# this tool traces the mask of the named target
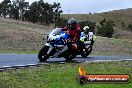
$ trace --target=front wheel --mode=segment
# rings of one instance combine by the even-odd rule
[[[82,57],[86,57],[90,54],[92,50],[92,46],[91,45],[87,48],[83,49],[85,51],[82,51],[81,55]]]
[[[40,61],[41,62],[42,62],[46,61],[49,57],[49,55],[47,53],[49,49],[49,46],[44,46],[40,51],[38,55],[38,57]]]

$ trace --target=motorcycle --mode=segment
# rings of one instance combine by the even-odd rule
[[[69,48],[68,45],[70,42],[67,41],[71,41],[69,39],[69,35],[67,34],[63,31],[62,32],[62,28],[57,28],[55,29],[50,33],[49,34],[47,37],[47,41],[46,43],[40,51],[38,55],[38,57],[41,63],[42,62],[43,62],[47,60],[48,59],[50,58],[48,57],[63,57],[67,60],[65,61],[71,61],[75,56],[75,52],[74,54],[72,48]]]
[[[93,44],[94,42],[93,37],[93,33],[91,32],[88,33],[90,34],[86,34],[83,32],[81,32],[80,39],[77,45],[78,49],[77,47],[77,55],[81,55],[82,57],[86,57],[91,53]]]

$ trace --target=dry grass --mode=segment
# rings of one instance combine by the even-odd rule
[[[0,31],[1,29],[14,30],[27,31],[31,31],[40,33],[45,34],[50,30],[52,29],[52,26],[46,26],[35,24],[28,22],[24,22],[16,20],[12,20],[8,19],[0,18]]]
[[[53,28],[49,26],[44,26],[40,25],[27,22],[23,22],[15,20],[6,19],[2,18],[0,18],[0,51],[6,50],[9,51],[7,50],[27,51],[36,51],[41,50],[39,49],[43,46],[44,42],[43,37],[44,39],[46,38],[46,34]]]
[[[128,54],[131,55],[132,51],[132,40],[120,39],[109,38],[103,37],[98,36],[93,47],[93,51],[91,52],[95,53],[99,54],[97,53],[101,54],[99,53],[108,54],[117,54],[124,55]]]
[[[36,32],[28,31],[11,30],[10,30],[2,29],[4,30],[0,30],[0,41],[1,39],[0,44],[1,45],[0,50],[25,50],[23,51],[28,50],[39,50],[43,43],[43,39],[44,35],[41,34]]]

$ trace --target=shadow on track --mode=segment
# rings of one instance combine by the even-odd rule
[[[39,62],[42,63],[48,63],[46,64],[55,63],[59,64],[72,63],[77,63],[75,64],[81,63],[86,61],[90,61],[94,58],[93,57],[89,57],[83,58],[81,56],[77,56],[77,57],[72,60],[73,61],[68,62],[63,58],[49,58],[47,61],[43,62]]]
[[[84,62],[84,61],[73,60],[69,62],[68,62],[65,60],[62,61],[62,60],[58,61],[49,61],[41,62],[39,63],[51,64],[56,64],[54,63],[61,64],[72,63],[76,64]]]

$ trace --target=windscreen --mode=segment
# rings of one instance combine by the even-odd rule
[[[60,29],[62,28],[57,28],[53,30],[52,33],[53,34],[58,35],[62,32],[64,32]]]

